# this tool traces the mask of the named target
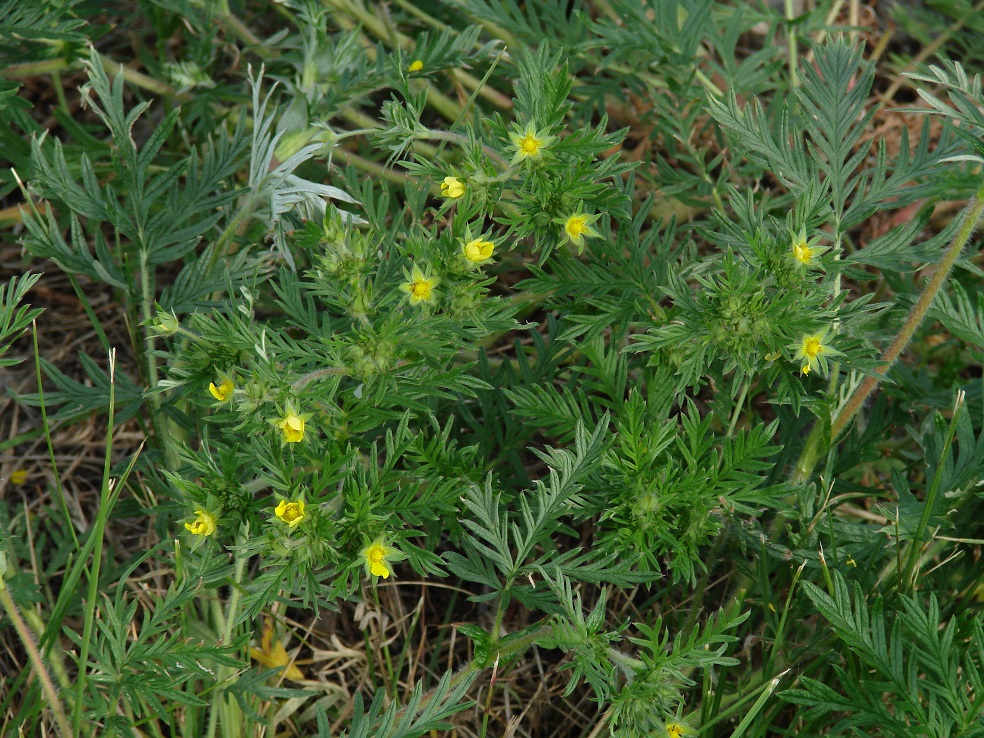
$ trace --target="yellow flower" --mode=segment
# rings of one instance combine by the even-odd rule
[[[825,340],[829,330],[825,328],[814,334],[803,334],[799,343],[789,346],[796,349],[794,360],[802,360],[801,371],[804,376],[819,368],[825,374],[828,369],[827,358],[843,354],[827,344]]]
[[[434,289],[440,282],[440,278],[427,276],[415,264],[411,274],[407,275],[408,281],[401,285],[401,289],[409,294],[409,300],[411,305],[415,305],[421,302],[429,303],[434,301],[435,297],[435,293]]]
[[[423,69],[424,65],[423,60],[417,59],[410,64],[408,69],[410,73],[419,71]]]
[[[212,535],[216,527],[216,522],[214,517],[208,513],[200,509],[195,511],[196,516],[195,520],[184,524],[184,527],[193,534],[205,537]]]
[[[669,723],[665,725],[667,734],[671,738],[681,738],[687,731],[686,727],[677,723]]]
[[[808,245],[804,239],[793,243],[793,258],[803,265],[809,264],[813,258],[813,249]]]
[[[265,623],[262,634],[260,649],[250,648],[251,657],[267,668],[276,668],[287,667],[283,672],[284,677],[296,681],[301,681],[305,678],[303,672],[293,663],[286,650],[283,643],[279,640],[273,643],[273,627],[272,620],[268,618]]]
[[[305,418],[289,411],[280,421],[277,425],[281,430],[283,434],[283,440],[287,443],[294,443],[302,441],[305,435]]]
[[[576,212],[565,218],[556,218],[553,222],[562,226],[564,237],[572,242],[580,248],[583,248],[585,238],[596,237],[600,235],[591,225],[601,216],[597,215],[590,215],[582,212],[583,203],[578,208]]]
[[[475,264],[483,263],[491,258],[494,250],[494,244],[490,241],[484,241],[479,238],[468,241],[469,242],[463,244],[463,254],[468,261]]]
[[[378,538],[361,552],[360,555],[364,561],[367,574],[376,577],[388,578],[392,573],[390,560],[402,558],[394,548],[385,545],[382,538]]]
[[[10,477],[10,482],[15,485],[22,485],[27,481],[28,477],[28,472],[24,469],[18,469],[13,471]]]
[[[441,185],[441,194],[446,197],[452,199],[458,198],[464,195],[466,191],[466,186],[457,177],[450,176],[445,177]]]
[[[218,402],[223,403],[227,401],[232,395],[234,388],[234,384],[230,378],[223,378],[218,386],[211,382],[209,386],[209,391],[211,394]]]
[[[275,510],[276,517],[288,524],[290,528],[294,528],[306,517],[305,510],[305,504],[302,498],[294,502],[288,502],[282,499]]]
[[[828,249],[817,245],[819,238],[815,238],[809,241],[807,239],[806,228],[801,228],[798,234],[793,235],[791,250],[788,256],[795,267],[804,267],[815,266],[817,263],[817,258]]]
[[[517,150],[511,162],[511,167],[525,159],[538,159],[546,149],[556,138],[537,130],[531,121],[522,131],[517,130],[509,134],[510,140]]]

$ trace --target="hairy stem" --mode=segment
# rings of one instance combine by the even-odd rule
[[[60,735],[64,738],[68,738],[72,733],[63,707],[32,636],[4,582],[0,578],[0,604],[10,619],[21,640],[54,716]]]
[[[897,360],[912,338],[947,279],[957,259],[969,240],[984,209],[984,185],[964,212],[962,224],[939,264],[894,340],[881,357],[883,364],[875,371],[875,375],[865,377],[832,420],[830,431],[830,443],[834,444],[860,410],[864,403]],[[823,452],[823,434],[821,425],[817,424],[811,432],[797,465],[794,475],[794,481],[803,481],[809,477]]]

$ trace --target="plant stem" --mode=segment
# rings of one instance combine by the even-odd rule
[[[231,587],[231,593],[227,612],[221,625],[223,631],[221,645],[228,645],[232,640],[232,634],[236,620],[241,592],[241,585],[248,557],[241,554],[237,554],[234,580]],[[218,722],[219,714],[226,702],[222,694],[222,690],[218,689],[213,693],[206,738],[214,738]],[[216,683],[220,685],[235,674],[234,667],[223,666],[219,668]],[[237,545],[241,545],[243,541],[247,539],[249,534],[248,526],[244,525],[237,539]],[[221,608],[217,614],[221,619]],[[225,726],[231,730],[233,726]]]
[[[910,544],[907,562],[901,580],[901,590],[905,593],[910,592],[913,585],[913,573],[919,558],[922,537],[927,527],[939,493],[945,463],[949,455],[957,425],[957,421],[963,407],[966,394],[961,390],[958,394],[950,421],[947,435],[939,456],[936,469],[931,487],[927,493],[922,512],[915,534]]]
[[[875,370],[875,376],[866,376],[833,419],[830,428],[830,445],[834,444],[906,347],[943,286],[961,252],[969,240],[984,209],[984,186],[982,186],[964,212],[963,221],[957,233],[896,337],[881,357],[883,364]],[[816,424],[811,432],[794,472],[794,481],[804,481],[810,476],[820,457],[827,450],[822,448],[822,424]]]
[[[140,310],[144,333],[144,354],[146,377],[149,390],[148,397],[151,413],[151,423],[160,448],[163,453],[166,469],[175,470],[178,465],[178,455],[174,444],[184,439],[185,433],[180,427],[165,416],[161,410],[162,402],[161,395],[155,392],[158,382],[158,370],[155,349],[156,336],[150,325],[155,313],[155,276],[149,261],[149,252],[144,248],[140,253],[140,281],[141,287]]]
[[[89,646],[94,625],[96,602],[98,594],[104,532],[112,506],[113,489],[110,477],[115,408],[115,376],[116,360],[115,350],[110,352],[109,363],[110,384],[106,444],[100,500],[96,521],[90,533],[94,540],[83,630],[78,663],[78,678],[73,716],[73,736],[79,736],[81,729],[84,695],[88,665]]]
[[[50,707],[54,715],[59,734],[64,738],[69,738],[72,734],[65,712],[54,686],[46,670],[40,653],[26,624],[22,618],[5,582],[0,577],[0,603],[13,624],[20,638],[34,669]]]
[[[795,17],[793,5],[793,0],[785,0],[785,18],[789,23],[787,31],[788,37],[788,62],[790,81],[790,86],[795,89],[799,87],[799,83],[797,69],[797,47],[796,32],[792,24]]]

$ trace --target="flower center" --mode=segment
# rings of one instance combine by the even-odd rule
[[[567,234],[573,238],[576,238],[584,234],[586,230],[585,219],[584,217],[574,216],[569,219],[566,226]]]
[[[297,519],[301,515],[299,507],[296,503],[289,503],[283,512],[282,519],[289,523]]]
[[[821,353],[822,349],[821,343],[819,338],[809,338],[804,342],[803,351],[804,355],[812,359],[817,357]]]
[[[799,261],[805,264],[811,260],[812,256],[812,250],[805,244],[796,244],[794,247],[794,257]]]
[[[427,299],[431,292],[431,288],[429,282],[425,280],[417,280],[411,283],[411,294],[415,297],[423,299]]]
[[[536,137],[531,134],[527,134],[519,140],[519,149],[525,154],[531,156],[537,154],[541,146],[541,142]]]

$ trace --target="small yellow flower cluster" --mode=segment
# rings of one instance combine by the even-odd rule
[[[305,433],[305,421],[302,417],[289,412],[285,417],[281,418],[277,425],[281,430],[283,434],[283,440],[288,443],[296,443],[303,440]]]
[[[283,676],[294,681],[303,681],[305,677],[303,672],[299,669],[288,654],[284,645],[279,639],[274,642],[273,635],[273,625],[272,620],[268,618],[265,623],[261,638],[261,647],[258,649],[254,647],[250,649],[251,657],[266,667],[272,669],[286,667],[283,672]]]
[[[813,260],[813,251],[806,242],[805,240],[793,242],[793,258],[804,265],[808,265]]]

